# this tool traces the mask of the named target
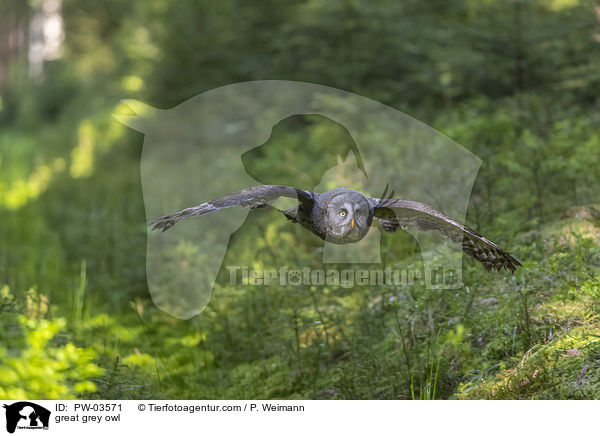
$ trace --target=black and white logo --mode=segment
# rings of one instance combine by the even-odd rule
[[[31,402],[22,401],[7,405],[2,405],[6,410],[6,430],[10,433],[14,433],[16,429],[48,429],[50,416],[51,412],[43,407]]]

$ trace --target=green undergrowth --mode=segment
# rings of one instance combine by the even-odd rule
[[[466,399],[568,399],[572,398],[585,399],[600,398],[600,387],[598,383],[598,371],[600,367],[600,321],[598,317],[598,304],[600,300],[600,227],[597,208],[573,208],[566,212],[560,220],[544,229],[539,239],[547,248],[547,256],[533,267],[544,273],[539,278],[538,285],[534,288],[528,308],[528,324],[530,348],[501,362],[495,374],[476,377],[460,385],[455,397]]]
[[[37,290],[31,290],[27,301],[16,302],[4,288],[3,327],[26,345],[19,347],[24,366],[29,358],[44,364],[48,384],[63,386],[47,392],[45,383],[16,381],[5,376],[0,379],[0,387],[5,397],[37,397],[77,396],[87,398],[283,398],[358,399],[600,398],[597,377],[600,361],[600,327],[597,304],[600,293],[600,226],[591,208],[581,209],[590,213],[574,214],[572,210],[538,231],[522,234],[514,250],[525,266],[516,273],[488,273],[472,260],[464,260],[464,286],[456,290],[431,290],[421,286],[399,287],[314,288],[296,287],[216,287],[211,303],[201,315],[184,322],[166,315],[145,299],[135,298],[126,314],[94,313],[85,300],[86,276],[81,275],[70,313],[64,318],[54,318],[55,309]],[[29,332],[38,330],[45,340],[34,344]],[[419,266],[418,255],[416,261],[396,265],[404,267]],[[16,361],[4,358],[2,364],[4,369]],[[14,312],[26,313],[19,318],[6,315]],[[44,305],[44,313],[32,308]],[[3,357],[12,354],[2,347]]]
[[[72,343],[71,339],[65,330],[66,320],[62,318],[47,319],[49,309],[47,299],[32,289],[28,292],[25,304],[21,308],[25,314],[18,314],[13,310],[20,308],[8,288],[4,286],[0,291],[0,306],[2,310],[0,323],[0,398],[13,399],[71,399],[84,397],[97,390],[92,380],[105,372],[94,362],[98,354],[91,348],[78,347]]]

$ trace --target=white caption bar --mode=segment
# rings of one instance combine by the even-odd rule
[[[212,400],[166,401],[149,400],[111,401],[6,401],[0,401],[5,407],[0,419],[0,434],[31,435],[85,435],[127,434],[138,435],[193,434],[294,435],[307,435],[372,434],[376,432],[384,434],[459,434],[463,435],[501,432],[505,434],[518,429],[518,434],[570,434],[573,429],[573,422],[567,419],[561,420],[542,418],[552,416],[553,409],[562,416],[592,416],[592,408],[598,405],[591,401],[568,402],[564,401],[503,401],[431,401],[263,401],[259,400],[223,401]],[[582,423],[578,418],[577,427],[580,432]]]

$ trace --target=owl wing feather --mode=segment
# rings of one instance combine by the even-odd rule
[[[379,221],[380,226],[384,231],[394,233],[400,226],[403,230],[410,225],[422,231],[438,231],[444,236],[461,245],[463,251],[481,263],[488,271],[493,269],[499,271],[503,268],[514,272],[518,266],[522,266],[517,258],[470,228],[426,204],[413,201],[387,198],[382,199],[368,198],[374,206],[374,215]]]
[[[161,216],[149,219],[147,223],[154,230],[160,229],[163,232],[169,229],[181,220],[192,217],[201,216],[219,210],[236,206],[241,206],[253,209],[269,206],[279,198],[282,197],[297,198],[301,203],[312,205],[314,201],[314,194],[310,191],[306,191],[289,186],[277,185],[261,185],[248,188],[218,199],[206,202],[196,206],[184,209],[173,214]]]

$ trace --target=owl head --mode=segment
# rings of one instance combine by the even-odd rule
[[[326,240],[333,243],[340,244],[359,241],[368,233],[372,220],[373,215],[372,206],[364,195],[359,192],[349,189],[344,189],[340,188],[328,192],[327,198],[325,198],[324,217],[326,236]]]

